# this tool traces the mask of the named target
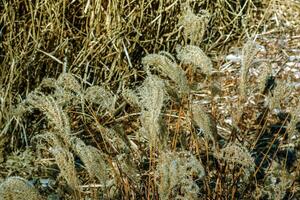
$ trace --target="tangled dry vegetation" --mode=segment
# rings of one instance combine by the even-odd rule
[[[0,1],[0,159],[0,199],[6,200],[23,199],[163,199],[300,199],[300,165],[299,161],[300,137],[300,104],[299,100],[300,78],[300,26],[299,22],[300,2],[291,0],[254,1],[170,0],[154,0],[46,1]]]

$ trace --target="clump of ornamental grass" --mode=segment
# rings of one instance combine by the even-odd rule
[[[182,69],[175,61],[176,60],[172,60],[166,56],[161,54],[150,54],[144,57],[143,56],[142,62],[146,71],[147,71],[152,68],[151,67],[159,71],[162,75],[171,79],[177,86],[180,92],[184,94],[188,93],[189,89],[187,80],[185,74],[185,73]]]
[[[156,183],[158,187],[159,196],[161,200],[176,199],[198,199],[199,197],[200,185],[196,184],[195,180],[201,180],[205,175],[205,171],[201,161],[196,158],[191,152],[185,151],[181,151],[177,152],[162,152],[159,158],[156,171],[157,179]]]
[[[41,197],[32,185],[26,180],[20,177],[8,177],[5,181],[0,184],[0,196],[1,200],[39,200],[43,199]]]
[[[203,49],[213,50],[211,54],[218,53],[214,50],[226,49],[226,43],[239,40],[244,33],[263,24],[263,19],[260,23],[256,23],[260,18],[268,18],[267,15],[253,17],[253,9],[261,10],[263,4],[270,4],[276,2],[258,1],[213,1],[209,0],[184,2],[170,0],[160,1],[146,0],[133,3],[128,1],[74,1],[70,2],[60,1],[54,3],[50,1],[38,1],[31,4],[23,0],[17,1],[13,0],[10,5],[5,2],[0,5],[0,62],[4,67],[0,67],[0,82],[5,87],[4,104],[1,100],[0,127],[5,127],[6,135],[15,135],[15,129],[9,125],[12,121],[9,117],[10,107],[18,100],[19,96],[24,97],[40,83],[44,77],[57,77],[59,73],[69,71],[79,77],[83,74],[83,82],[88,85],[103,83],[108,83],[114,88],[130,87],[131,84],[139,84],[139,78],[147,74],[142,70],[136,70],[140,63],[140,58],[146,52],[157,52],[162,49],[173,52],[175,44],[183,44],[202,45]],[[87,106],[83,103],[84,98],[90,103],[109,110],[115,106],[107,106],[110,102],[101,105],[104,101],[102,97],[93,98],[100,93],[91,94],[84,97],[85,93],[81,88],[76,86],[76,80],[71,74],[64,74],[51,84],[50,78],[47,87],[54,92],[49,95],[40,90],[36,91],[28,102],[33,110],[38,109],[44,113],[49,126],[46,140],[49,144],[63,176],[72,187],[76,187],[76,180],[72,180],[69,176],[77,177],[72,168],[67,175],[66,169],[74,164],[71,151],[75,149],[70,142],[73,135],[70,128],[71,124],[66,113],[72,108],[72,128],[80,129],[76,134],[101,148],[111,148],[109,161],[120,181],[116,187],[123,188],[122,194],[143,194],[157,189],[149,180],[148,185],[138,188],[128,187],[132,182],[131,176],[126,174],[135,173],[151,177],[155,168],[156,160],[151,163],[155,167],[149,168],[139,158],[133,157],[141,166],[139,170],[126,170],[126,165],[122,156],[127,154],[120,139],[120,134],[115,132],[103,131],[100,137],[91,129],[89,122],[91,116],[83,111],[77,112],[77,102],[72,101],[80,99],[82,107]],[[199,160],[189,152],[187,158],[180,153],[168,153],[159,160],[158,166],[166,160],[169,171],[177,173],[168,173],[172,184],[161,188],[162,197],[188,199],[197,199],[200,187],[195,174],[202,178]],[[158,124],[161,123],[160,115],[164,101],[158,98],[158,94],[163,94],[158,87],[153,87],[150,94],[145,96],[151,100],[140,101],[145,104],[155,100],[158,107],[141,105],[139,101],[131,100],[133,106],[137,101],[142,110],[141,119],[142,125],[146,128],[145,135],[149,138],[152,131],[155,138],[151,143],[152,147],[162,133]],[[174,89],[186,94],[189,89],[184,72],[178,65],[174,68],[175,59],[165,53],[160,53],[158,57],[158,61],[162,60],[162,67],[155,66],[150,70],[155,70],[172,80],[175,85]],[[210,141],[214,132],[208,124],[206,112],[195,121]],[[217,185],[212,187],[210,182],[206,182],[204,189],[209,199],[211,193],[223,194],[228,198],[227,191]],[[148,156],[147,151],[140,140],[135,138],[135,142],[139,148],[136,152]],[[78,140],[78,148],[89,155],[88,145]],[[101,113],[96,113],[93,118],[101,124],[104,120]],[[178,107],[172,105],[172,113],[167,112],[165,116],[174,116]],[[119,119],[128,117],[120,116],[128,111],[127,106],[117,114]],[[179,169],[180,179],[176,185],[172,176],[176,176]],[[210,70],[198,63],[203,73],[210,73]],[[116,116],[112,116],[107,124],[114,126]],[[126,139],[126,134],[131,131],[129,125],[122,135]],[[89,160],[85,160],[86,165],[96,166]],[[34,133],[41,131],[24,127]],[[158,152],[150,155],[159,156],[164,153]],[[92,167],[85,166],[90,175]],[[93,114],[93,106],[88,105],[89,110]],[[193,57],[191,51],[186,51],[187,55]],[[186,60],[191,66],[198,61],[193,59],[193,64]],[[223,182],[222,176],[218,176],[218,181]],[[160,56],[166,57],[170,61],[165,61]],[[169,154],[174,162],[168,161]],[[83,126],[75,127],[76,122]],[[29,124],[34,122],[26,118]],[[168,176],[161,176],[168,180]],[[171,133],[173,127],[169,126]],[[202,56],[198,51],[197,56]],[[167,70],[167,65],[172,66]]]
[[[208,76],[211,75],[213,66],[212,67],[212,63],[209,57],[202,51],[200,47],[192,45],[188,45],[184,46],[177,45],[176,50],[177,54],[177,58],[181,61],[182,64],[188,65],[192,65],[194,73],[198,69]]]
[[[141,114],[140,118],[142,126],[142,132],[145,136],[149,142],[151,148],[156,146],[161,143],[157,141],[162,138],[161,125],[161,116],[160,116],[164,103],[166,99],[165,85],[163,81],[158,77],[154,75],[148,74],[148,76],[143,83],[143,84],[139,91],[140,100],[139,102],[141,109]]]

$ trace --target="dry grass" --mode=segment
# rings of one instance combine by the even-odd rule
[[[300,27],[298,17],[300,10],[300,3],[294,0],[280,1],[236,1],[188,0],[184,1],[158,0],[129,1],[125,0],[75,1],[13,1],[0,1],[0,199],[217,199],[300,199],[299,162],[300,139],[299,135],[299,39]]]

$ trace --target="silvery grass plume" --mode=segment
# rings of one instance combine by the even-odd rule
[[[81,93],[82,89],[81,86],[74,76],[70,73],[61,73],[57,80],[57,85],[65,90],[67,90],[71,91],[75,93]]]
[[[45,95],[47,94],[53,96],[56,100],[58,104],[62,106],[66,106],[70,105],[77,104],[81,101],[82,101],[82,88],[81,86],[74,76],[70,73],[62,73],[58,78],[57,80],[52,78],[45,78],[41,83],[38,88],[36,88],[35,92],[44,93]],[[47,89],[51,91],[53,91],[48,94],[48,92],[44,92],[46,88]]]
[[[247,86],[246,84],[248,80],[248,75],[249,69],[254,59],[254,58],[258,52],[257,43],[256,45],[255,41],[250,40],[246,42],[246,43],[243,47],[242,51],[241,64],[241,71],[239,89],[240,93],[239,98],[240,98],[240,102],[244,102],[246,98],[247,92]]]
[[[76,197],[79,197],[80,195],[79,181],[78,181],[76,172],[75,168],[75,164],[73,154],[69,151],[68,151],[66,147],[63,147],[55,146],[50,148],[50,152],[54,155],[56,163],[58,166],[60,170],[60,175],[66,180],[68,184],[73,190],[74,194],[72,194]]]
[[[70,151],[69,144],[66,145],[65,142],[60,139],[57,135],[57,133],[52,132],[48,131],[43,134],[39,134],[32,139],[43,140],[45,141],[50,145],[49,152],[54,156],[55,160],[56,165],[57,164],[60,171],[60,176],[61,176],[65,179],[67,183],[73,190],[73,194],[76,198],[80,196],[79,180],[77,178],[77,174],[75,168],[75,163],[73,155]],[[69,140],[70,144],[71,140]]]
[[[161,79],[154,75],[149,74],[143,83],[143,84],[139,91],[140,98],[141,114],[140,118],[142,126],[142,130],[149,141],[151,148],[159,144],[158,139],[161,133],[161,128],[160,123],[161,119],[160,114],[163,107],[163,104],[166,96],[164,88],[164,83]]]
[[[246,183],[252,174],[254,173],[255,169],[255,164],[253,159],[248,149],[239,143],[235,142],[236,143],[231,142],[226,145],[227,146],[223,148],[219,151],[214,152],[214,156],[219,159],[224,161],[230,165],[227,166],[229,166],[231,170],[238,165],[242,169],[244,174],[243,179]]]
[[[300,143],[300,139],[299,134],[297,130],[297,124],[299,124],[300,118],[300,105],[299,101],[300,99],[298,99],[298,104],[296,108],[291,111],[291,117],[290,121],[287,126],[287,131],[288,137],[290,140],[292,139],[296,141],[292,141],[297,145],[299,145]]]
[[[51,125],[54,130],[54,132],[53,132],[58,138],[62,138],[65,143],[65,144],[69,144],[70,140],[71,128],[70,129],[69,119],[67,115],[65,113],[62,108],[52,96],[46,96],[40,93],[31,93],[27,98],[27,103],[31,106],[28,108],[36,108],[43,112],[46,116],[50,125]]]
[[[24,151],[13,151],[11,155],[7,155],[5,164],[4,164],[6,168],[7,168],[11,171],[16,172],[21,172],[20,175],[32,174],[34,172],[36,165],[35,165],[37,162],[38,161],[37,156],[30,148],[26,148],[26,150]]]
[[[134,107],[139,107],[139,100],[138,96],[135,91],[127,88],[128,89],[124,89],[122,92],[122,95],[129,104]]]
[[[117,97],[103,87],[99,86],[92,86],[88,88],[87,88],[84,95],[84,99],[89,102],[95,104],[99,106],[99,110],[101,111],[103,109],[108,110],[111,114],[115,109],[115,105],[117,98]]]
[[[248,149],[239,143],[235,142],[236,143],[229,143],[223,148],[218,152],[214,152],[216,153],[214,154],[217,158],[222,159],[230,163],[234,164],[238,164],[245,167],[250,167],[250,168],[254,167],[254,162],[252,157]]]
[[[51,95],[56,92],[56,90],[59,86],[57,84],[57,80],[53,78],[44,78],[39,85],[35,90],[35,92],[46,93],[50,93]],[[45,92],[45,90],[48,90],[48,92]]]
[[[270,110],[277,109],[281,109],[281,107],[282,103],[286,104],[293,90],[293,88],[289,82],[288,80],[279,80],[276,82],[276,86],[272,92],[272,97],[270,94],[269,97],[269,106]]]
[[[202,131],[206,140],[211,140],[213,143],[213,149],[215,149],[216,148],[215,143],[215,138],[214,138],[217,133],[215,132],[217,131],[215,126],[217,125],[213,124],[211,117],[207,114],[202,106],[198,104],[192,104],[191,107],[192,115],[192,119],[196,124]]]
[[[85,167],[89,174],[91,178],[97,178],[103,186],[103,188],[109,186],[108,182],[109,178],[109,168],[105,161],[105,158],[102,152],[101,152],[96,148],[89,145],[86,145],[81,139],[74,137],[72,139],[72,147],[73,149],[83,162]]]
[[[194,14],[191,7],[190,8],[189,1],[185,3],[184,3],[182,7],[182,14],[180,18],[179,17],[179,22],[178,24],[184,28],[183,34],[186,42],[186,44],[189,38],[191,44],[198,45],[202,42],[203,38],[204,35],[207,28],[210,17],[210,15],[207,10],[202,10],[202,13],[199,15]]]
[[[95,121],[93,126],[101,133],[101,137],[102,137],[105,143],[109,144],[110,147],[113,152],[116,153],[128,152],[130,147],[132,147],[124,131],[121,126],[115,126],[112,128],[107,128],[103,126],[97,121]]]
[[[269,170],[268,171],[267,177],[265,178],[265,182],[264,187],[261,192],[262,194],[266,194],[269,198],[270,199],[278,200],[287,199],[285,195],[286,195],[287,191],[288,191],[292,188],[295,183],[295,179],[294,175],[289,172],[288,172],[278,163],[274,161],[273,161],[271,166]],[[287,198],[290,199],[294,199],[292,198]]]
[[[80,84],[77,80],[73,74],[69,73],[62,73],[58,78],[56,83],[57,87],[56,86],[56,91],[55,95],[60,95],[60,98],[57,99],[60,100],[65,103],[68,104],[70,103],[77,104],[80,102],[82,103],[82,88]]]
[[[163,74],[161,75],[168,77],[175,83],[176,83],[181,93],[185,94],[189,92],[189,88],[187,79],[185,75],[185,73],[180,66],[177,65],[175,61],[173,61],[166,56],[161,54],[149,54],[142,59],[142,62],[145,68],[145,71],[149,71],[149,67],[153,67],[157,70]]]
[[[5,181],[0,184],[0,199],[3,200],[39,200],[43,199],[41,197],[32,185],[26,180],[20,177],[8,177]]]
[[[159,158],[156,172],[159,195],[161,200],[176,199],[199,199],[199,186],[194,182],[195,178],[202,179],[205,175],[205,171],[200,160],[197,159],[194,155],[187,151],[181,151],[179,152],[165,152],[161,154]]]
[[[259,69],[261,69],[260,75],[259,76],[257,80],[259,81],[258,84],[258,89],[260,93],[263,93],[266,87],[266,82],[267,84],[268,79],[272,74],[272,68],[270,63],[269,63],[264,62],[260,64]]]
[[[213,66],[211,60],[198,46],[190,45],[183,46],[177,45],[176,47],[177,57],[182,63],[183,64],[191,65],[194,67],[193,70],[196,71],[196,69],[200,69],[205,75],[209,76],[211,75]]]

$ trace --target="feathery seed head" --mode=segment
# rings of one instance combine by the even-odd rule
[[[195,156],[189,152],[185,151],[181,151],[179,152],[165,152],[161,154],[159,160],[157,168],[157,173],[160,199],[166,200],[171,198],[178,199],[176,198],[191,199],[196,199],[199,191],[199,188],[194,181],[195,176],[199,179],[203,178],[205,174],[205,171],[203,167],[201,162]],[[181,192],[179,195],[179,190]]]
[[[85,144],[81,139],[75,137],[73,138],[72,139],[72,147],[74,150],[78,155],[83,162],[88,172],[91,177],[97,177],[97,178],[104,186],[107,185],[108,175],[107,170],[108,172],[108,167],[101,152],[96,148]]]
[[[206,10],[202,10],[200,15],[197,15],[193,13],[192,9],[188,3],[189,2],[185,3],[182,9],[182,15],[179,20],[179,25],[183,26],[184,28],[184,35],[186,42],[189,38],[192,44],[199,45],[202,41],[210,18],[210,14]]]
[[[68,184],[75,192],[79,190],[79,181],[78,181],[76,172],[75,167],[74,159],[72,153],[67,150],[66,148],[60,146],[50,147],[50,151],[53,155],[58,166],[59,167],[61,176],[64,177]]]
[[[80,94],[82,89],[81,90],[81,86],[73,75],[69,73],[63,73],[58,77],[57,81],[57,85],[65,89],[65,90],[69,90],[74,92],[78,94]]]
[[[116,99],[117,101],[116,96],[114,96],[111,92],[106,90],[104,87],[98,86],[92,86],[86,89],[84,97],[88,102],[93,103],[97,105],[99,105],[104,109],[106,109],[111,112],[114,111],[115,107]]]
[[[254,58],[258,52],[257,43],[256,45],[255,41],[250,40],[246,42],[246,43],[243,47],[242,51],[241,68],[240,82],[239,87],[240,95],[239,97],[241,102],[242,102],[246,99],[247,91],[247,86],[246,84],[248,80],[248,75],[249,69],[254,59]]]
[[[183,46],[178,45],[176,46],[177,58],[184,64],[189,64],[193,66],[194,67],[194,71],[198,68],[205,74],[209,76],[211,75],[213,66],[212,67],[212,63],[209,57],[198,47],[193,45],[189,45]]]
[[[176,63],[172,61],[167,57],[163,55],[157,54],[149,54],[142,59],[142,62],[144,66],[146,71],[149,71],[149,67],[153,67],[165,76],[170,78],[171,80],[177,84],[179,88],[181,93],[187,93],[189,89],[188,87],[188,83],[184,72]]]
[[[32,185],[26,180],[20,177],[10,177],[0,184],[0,196],[2,200],[40,200],[42,199]]]
[[[144,82],[142,87],[139,92],[140,98],[140,105],[142,110],[141,117],[142,129],[144,133],[145,133],[147,138],[150,142],[150,146],[153,147],[156,143],[157,145],[157,140],[160,133],[160,118],[161,120],[160,114],[162,109],[166,94],[165,93],[164,87],[164,83],[161,79],[156,76],[152,75],[149,74],[149,75]]]
[[[202,129],[204,133],[205,139],[210,140],[212,141],[214,146],[213,148],[215,148],[215,142],[214,135],[218,133],[214,133],[215,130],[214,125],[211,120],[209,115],[205,112],[202,106],[198,104],[192,104],[191,106],[192,114],[192,118],[198,127]]]

